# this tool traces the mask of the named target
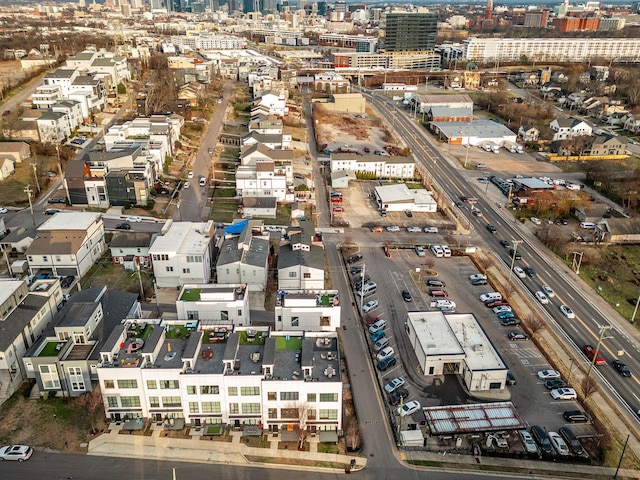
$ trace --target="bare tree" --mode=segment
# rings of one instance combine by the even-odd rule
[[[98,413],[103,407],[103,401],[100,389],[97,385],[91,391],[79,396],[75,398],[75,402],[78,406],[86,411],[91,423],[91,431],[96,432],[96,418]]]
[[[581,384],[585,399],[587,398],[597,391],[597,383],[594,379],[593,377],[589,376],[584,378]]]
[[[481,268],[483,274],[486,274],[486,271],[493,265],[493,261],[491,257],[485,256],[478,256],[477,259],[478,266]]]
[[[304,446],[307,436],[307,429],[309,417],[310,409],[308,403],[298,403],[295,407],[297,411],[298,417],[297,416],[298,422],[298,449],[303,451]]]
[[[531,333],[533,335],[539,332],[545,328],[544,322],[537,316],[533,314],[529,314],[524,317],[525,323],[528,326]]]
[[[357,420],[353,415],[347,418],[345,431],[345,435],[347,443],[347,447],[352,451],[356,451],[360,446],[361,440],[359,424]]]

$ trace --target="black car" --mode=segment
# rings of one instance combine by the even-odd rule
[[[538,445],[543,455],[546,456],[555,457],[556,453],[552,446],[548,436],[545,430],[541,426],[533,425],[530,430],[531,434]]]
[[[445,282],[436,278],[427,278],[425,281],[426,285],[430,287],[446,287]]]
[[[562,436],[573,455],[580,457],[584,459],[588,459],[589,457],[576,436],[570,427],[566,426],[559,428],[558,433]]]
[[[537,274],[535,270],[532,266],[526,266],[525,269],[526,273],[532,278],[537,276]]]
[[[53,209],[48,209],[44,211],[44,214],[47,215],[53,215],[57,213],[61,212],[61,210],[52,208]]]
[[[349,264],[358,262],[358,261],[362,260],[363,256],[359,253],[354,253],[356,254],[351,255],[347,261]]]
[[[514,249],[511,249],[510,252],[509,251],[511,257],[514,257],[515,254],[515,260],[521,260],[522,258],[521,254],[517,251],[514,251]]]
[[[57,203],[64,204],[66,203],[66,199],[63,197],[51,197],[50,199],[49,197],[48,203],[52,203],[53,204]]]
[[[563,416],[566,421],[573,423],[585,423],[591,420],[589,415],[585,412],[578,410],[572,410],[563,412]]]
[[[397,389],[389,395],[389,401],[390,405],[395,406],[399,404],[401,400],[407,397],[408,397],[409,393],[407,389],[401,387]]]
[[[507,371],[506,380],[506,385],[511,386],[516,385],[516,379],[514,375],[509,371]]]
[[[622,376],[627,377],[631,377],[631,373],[627,365],[624,363],[618,360],[613,360],[612,365],[617,372]]]
[[[546,388],[551,390],[553,389],[564,388],[568,387],[568,383],[560,379],[551,379],[545,382],[545,386]]]
[[[410,292],[407,290],[403,290],[402,292],[402,296],[404,300],[408,302],[412,301],[412,297]]]
[[[130,224],[125,222],[126,223],[121,223],[115,226],[117,227],[114,228],[121,230],[129,230],[131,229],[131,225]]]
[[[406,216],[410,218],[414,216],[413,215],[411,211],[407,210],[406,209],[405,214]]]
[[[504,248],[511,248],[510,242],[506,240],[501,240],[500,243]]]
[[[368,274],[364,274],[364,279],[362,275],[361,275],[356,278],[355,281],[356,284],[360,284],[364,282],[368,282],[370,280],[370,276]]]
[[[515,318],[504,318],[506,319],[502,319],[500,322],[502,326],[516,326],[520,325],[521,321],[519,319]]]
[[[492,224],[488,224],[486,228],[493,234],[495,234],[497,232],[497,228],[493,225]]]
[[[75,277],[73,276],[65,276],[61,281],[61,287],[64,288],[69,288],[73,282]]]
[[[350,272],[352,275],[359,274],[362,272],[363,268],[362,266],[352,266],[350,270]]]

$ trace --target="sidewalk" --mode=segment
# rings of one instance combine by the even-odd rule
[[[367,459],[359,456],[324,453],[318,451],[319,440],[317,436],[307,438],[311,451],[283,450],[278,449],[278,438],[270,434],[268,438],[270,442],[270,448],[250,447],[241,442],[242,431],[231,432],[232,442],[210,441],[202,437],[202,431],[190,430],[191,438],[182,439],[178,438],[161,437],[162,427],[151,426],[151,436],[121,434],[122,426],[111,423],[109,431],[90,441],[88,448],[89,455],[152,459],[163,461],[169,460],[199,463],[214,463],[244,465],[257,465],[298,470],[302,468],[317,471],[345,472],[345,466],[355,462],[352,472],[362,469],[366,466]],[[335,463],[336,468],[300,465],[300,461]],[[269,459],[275,458],[289,459],[290,464],[280,463],[269,463]],[[262,458],[266,460],[253,462],[250,457]]]

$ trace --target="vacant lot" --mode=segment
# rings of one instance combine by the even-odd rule
[[[43,192],[49,186],[50,182],[55,181],[57,177],[51,177],[43,176],[47,171],[58,172],[58,169],[53,159],[49,157],[33,155],[31,158],[15,165],[15,173],[7,179],[0,182],[0,206],[25,206],[28,202],[28,198],[24,190],[27,185],[31,186],[34,195],[38,196],[38,185]],[[36,165],[37,180],[38,184],[37,186],[32,163]]]

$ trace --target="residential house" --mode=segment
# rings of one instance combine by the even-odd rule
[[[321,242],[314,242],[315,228],[312,221],[301,221],[298,227],[290,227],[287,236],[288,242],[281,242],[278,255],[278,289],[282,290],[303,291],[314,291],[323,290],[325,273],[324,266],[324,249]]]
[[[335,290],[326,291],[322,290],[314,293],[279,291],[276,296],[275,313],[275,329],[279,331],[336,331],[340,328],[341,318],[341,305],[339,292]]]
[[[27,378],[35,379],[34,391],[42,396],[55,395],[70,397],[81,395],[92,390],[92,384],[98,380],[96,369],[99,362],[99,352],[106,339],[117,326],[122,324],[123,320],[140,318],[142,313],[136,294],[118,291],[102,286],[87,289],[74,293],[54,321],[53,328],[48,331],[45,336],[31,346],[25,354],[22,361]]]
[[[68,92],[66,93],[65,97],[80,102],[82,107],[82,113],[84,118],[90,119],[93,113],[101,111],[105,107],[107,96],[107,87],[105,83],[102,79],[93,76],[83,75],[75,78],[72,82]]]
[[[65,114],[69,131],[73,131],[83,123],[83,117],[81,103],[75,100],[58,100],[50,108],[52,112],[59,112]]]
[[[602,236],[604,241],[611,244],[640,244],[640,226],[635,218],[615,218],[604,218],[598,221],[597,226],[598,230],[602,232]]]
[[[64,94],[60,85],[40,85],[42,86],[37,86],[35,92],[31,96],[32,104],[38,109],[50,109],[52,105],[59,101],[64,99]]]
[[[71,135],[70,123],[65,113],[49,111],[44,111],[36,121],[37,123],[39,138],[42,143],[60,143]]]
[[[411,179],[415,177],[415,159],[411,156],[404,157],[399,155],[395,157],[371,154],[360,155],[353,153],[331,153],[331,171],[335,172],[343,170],[354,173],[374,174],[377,179],[390,178]]]
[[[552,140],[562,140],[578,136],[588,136],[592,134],[592,127],[583,120],[573,117],[562,118],[557,118],[551,121],[550,126],[551,129],[554,133]]]
[[[0,156],[7,158],[11,158],[13,162],[17,164],[22,162],[22,161],[31,157],[31,152],[30,145],[25,142],[17,141],[15,142],[0,142]]]
[[[525,142],[537,142],[540,134],[539,130],[535,127],[527,125],[521,125],[518,130],[518,138]]]
[[[212,284],[202,285],[188,284],[183,286],[176,301],[177,316],[178,320],[186,320],[199,322],[198,330],[209,330],[209,327],[218,326],[251,326],[249,292],[246,284]]]
[[[629,132],[636,133],[640,132],[640,112],[629,112],[623,122],[623,128]]]
[[[146,268],[151,266],[151,259],[149,254],[149,250],[156,236],[156,233],[142,232],[115,232],[109,245],[113,265],[124,265],[126,270],[134,270],[139,267]]]
[[[293,155],[293,150],[273,150],[259,143],[242,148],[240,155],[241,164],[236,171],[236,189],[238,196],[259,197],[276,197],[277,201],[289,201],[293,199],[293,189],[288,187],[293,184],[293,169],[292,165]]]
[[[27,258],[31,275],[37,272],[47,272],[55,276],[65,276],[72,275],[81,278],[93,265],[95,260],[99,259],[106,248],[102,214],[89,212],[68,211],[55,214],[38,228],[36,237],[26,251]]]
[[[244,218],[262,217],[269,218],[276,218],[277,214],[277,201],[276,197],[245,197],[242,198],[241,213]]]
[[[268,235],[257,235],[262,221],[244,220],[228,226],[225,230],[225,238],[219,249],[218,257],[216,263],[216,284],[247,284],[249,289],[255,291],[262,291],[266,288],[269,270],[270,249]]]
[[[262,108],[266,109],[267,114],[271,115],[275,115],[281,118],[285,116],[288,110],[286,106],[286,99],[277,95],[271,94],[273,93],[269,93],[257,98],[253,100],[253,107]]]
[[[162,227],[161,234],[155,240],[149,249],[156,281],[158,287],[171,287],[176,288],[188,283],[204,284],[209,282],[211,278],[212,244],[215,229],[213,221],[205,222],[174,222],[170,220]]]
[[[594,156],[617,155],[625,155],[628,141],[626,137],[612,135],[603,133],[593,137],[590,148],[589,155]]]
[[[328,93],[349,93],[351,89],[350,81],[335,72],[320,72],[322,73],[315,74],[313,82],[314,89],[319,92]]]
[[[292,135],[274,134],[263,134],[252,131],[241,138],[242,146],[254,145],[260,143],[270,149],[286,149],[290,147],[292,138]]]
[[[7,249],[9,251],[14,251],[21,254],[26,252],[27,249],[36,237],[37,231],[36,227],[31,225],[13,227],[9,233],[1,239],[0,243],[3,249]]]
[[[100,362],[97,369],[106,417],[114,421],[139,418],[176,425],[204,426],[212,424],[225,424],[240,428],[244,425],[256,425],[269,432],[285,432],[300,423],[300,408],[304,408],[307,419],[305,427],[309,432],[332,435],[331,441],[337,440],[337,432],[342,430],[342,394],[343,390],[338,339],[335,332],[270,332],[265,329],[237,327],[226,338],[226,342],[209,342],[209,331],[194,331],[186,338],[167,338],[167,327],[156,324],[140,349],[140,337],[127,336],[127,325],[118,326],[100,351]]]
[[[283,124],[283,120],[274,115],[262,115],[251,116],[250,122],[248,126],[249,132],[254,132],[262,134],[282,134]]]
[[[63,300],[59,280],[50,280],[43,283],[52,286],[48,288],[48,292],[30,293],[25,281],[20,280],[2,279],[0,283],[0,329],[2,333],[0,337],[0,404],[7,400],[17,389],[26,377],[22,362],[22,358],[26,352],[43,334],[50,325],[57,310],[57,301]],[[56,291],[60,299],[55,298]],[[38,281],[37,285],[43,284]]]
[[[12,159],[8,158],[4,158],[0,154],[0,182],[8,178],[14,174],[15,167]]]

